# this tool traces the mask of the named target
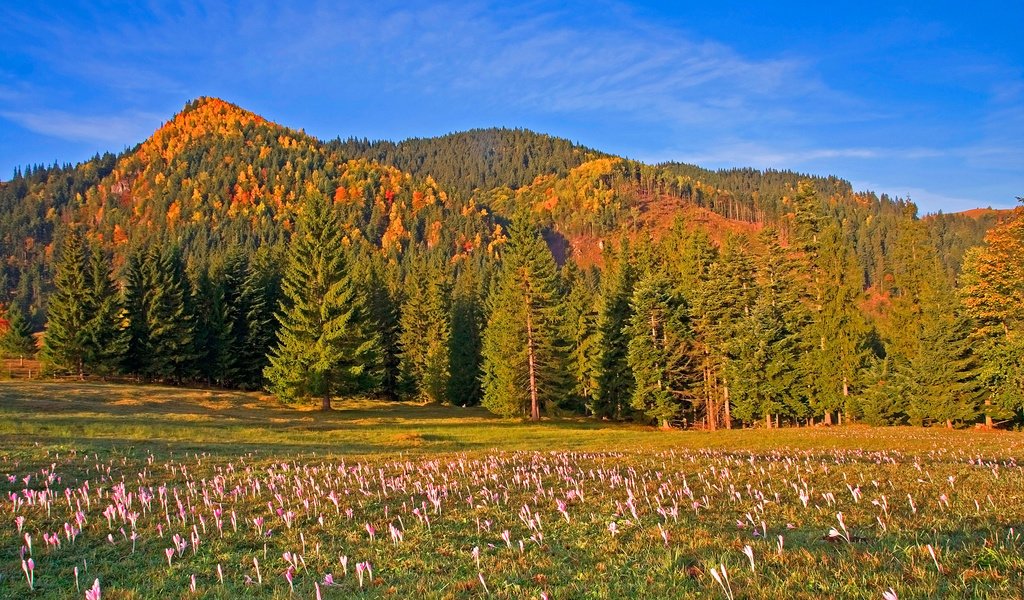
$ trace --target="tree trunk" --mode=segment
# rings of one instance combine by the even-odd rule
[[[732,422],[731,421],[731,412],[729,396],[729,389],[727,385],[724,389],[724,401],[725,421],[725,425],[726,429],[731,429]]]
[[[987,429],[991,429],[994,427],[993,423],[993,419],[990,410],[991,400],[987,399],[985,401],[986,410],[985,408],[985,426]]]
[[[333,411],[331,404],[331,398],[329,394],[325,394],[322,398],[321,411]]]
[[[826,426],[830,426],[833,424],[831,411],[826,411],[824,415],[824,423]]]
[[[527,332],[529,379],[531,406],[531,410],[530,419],[537,422],[540,418],[536,376],[536,362],[532,324],[532,317],[531,312],[527,310],[526,318]],[[530,301],[528,297],[526,305],[530,306]]]
[[[953,424],[951,419],[947,419],[946,422],[946,427],[947,429],[951,429],[953,428]]]
[[[771,429],[772,427],[772,418],[771,414],[766,414],[765,420],[767,429]]]

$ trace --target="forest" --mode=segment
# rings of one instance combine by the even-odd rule
[[[752,169],[710,170],[678,163],[649,165],[524,130],[480,130],[395,143],[352,139],[322,142],[220,100],[200,97],[135,148],[75,165],[29,166],[0,185],[0,299],[7,324],[0,343],[8,356],[39,355],[49,374],[267,390],[288,401],[331,404],[356,395],[484,407],[499,416],[532,418],[568,414],[673,427],[709,429],[845,423],[1015,427],[1024,420],[1024,209],[920,217],[912,200],[856,191],[842,178]]]

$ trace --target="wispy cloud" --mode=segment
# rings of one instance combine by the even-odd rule
[[[689,9],[636,9],[624,0],[506,3],[489,0],[377,0],[373,2],[319,0],[298,4],[256,0],[207,4],[190,0],[132,3],[122,0],[79,1],[71,6],[0,4],[0,25],[11,59],[0,65],[0,136],[12,141],[26,130],[44,135],[45,152],[59,148],[54,139],[94,142],[97,147],[121,147],[141,140],[189,98],[214,94],[323,137],[358,135],[394,137],[435,134],[473,126],[527,126],[648,161],[680,160],[704,165],[782,168],[909,184],[903,191],[942,189],[951,203],[968,196],[998,199],[1024,183],[1019,167],[1024,161],[1024,78],[1019,64],[957,40],[958,24],[926,13],[895,19],[858,18],[845,34],[829,30],[765,45],[744,44],[743,32],[710,27],[698,20],[659,18],[686,15]],[[22,161],[21,142],[0,149],[0,161]]]
[[[868,160],[884,160],[895,159],[917,161],[953,155],[952,150],[918,147],[808,147],[789,140],[779,140],[771,144],[747,141],[737,141],[730,143],[714,145],[696,152],[684,149],[669,150],[658,156],[646,158],[655,162],[674,160],[708,166],[751,166],[761,168],[796,169],[820,166],[821,162],[837,159]]]
[[[115,146],[127,144],[129,140],[141,140],[161,122],[161,117],[155,114],[134,112],[120,115],[84,115],[54,110],[46,110],[35,112],[24,112],[6,111],[0,112],[0,116],[28,130],[41,134],[71,141],[99,142]]]
[[[856,181],[852,183],[855,189],[873,191],[880,194],[884,193],[894,197],[899,197],[911,200],[919,207],[922,214],[936,213],[942,211],[947,213],[987,207],[990,203],[979,203],[977,198],[953,195],[906,184],[885,184],[863,181]],[[1012,198],[1004,202],[991,203],[991,208],[1009,208],[1013,206]]]

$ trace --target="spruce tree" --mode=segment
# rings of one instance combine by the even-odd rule
[[[909,392],[906,396],[908,418],[913,425],[944,424],[948,427],[973,421],[979,413],[981,390],[978,380],[977,363],[969,336],[969,322],[960,315],[951,291],[939,281],[926,282],[922,294],[922,315],[921,335],[916,345],[916,351],[909,356],[899,374],[909,383]]]
[[[717,259],[710,267],[706,276],[693,293],[691,320],[696,336],[701,340],[701,397],[708,428],[714,430],[721,422],[727,427],[731,426],[730,386],[734,383],[728,377],[729,362],[734,359],[737,351],[737,329],[744,318],[748,317],[753,307],[756,289],[756,270],[746,242],[736,236],[729,236]]]
[[[104,375],[111,375],[120,371],[128,345],[127,317],[121,302],[121,295],[106,257],[102,250],[97,246],[92,249],[88,270],[90,290],[87,302],[91,310],[85,325],[87,341],[85,362],[90,371]]]
[[[127,321],[126,334],[126,347],[121,363],[121,371],[141,377],[148,370],[150,362],[149,333],[147,317],[149,302],[147,271],[145,267],[145,254],[139,250],[128,254],[122,273],[123,284],[121,301]]]
[[[287,262],[282,281],[282,299],[278,314],[280,329],[265,374],[270,389],[285,400],[320,398],[323,411],[330,410],[332,396],[375,388],[373,378],[379,359],[375,339],[367,329],[370,325],[363,299],[346,263],[339,220],[333,210],[318,193],[312,193],[304,201],[288,250]]]
[[[376,390],[384,398],[396,400],[405,394],[401,368],[401,346],[400,342],[402,290],[399,281],[398,266],[392,262],[384,263],[381,256],[371,249],[367,248],[357,255],[350,254],[350,263],[357,268],[359,274],[355,277],[361,297],[365,298],[366,313],[370,324],[366,331],[373,339],[368,341],[374,346],[377,359],[368,373],[375,382]]]
[[[0,354],[7,357],[22,359],[34,356],[36,351],[36,343],[31,331],[31,325],[17,306],[11,306],[7,312],[7,329],[0,334]]]
[[[690,332],[686,320],[686,306],[662,273],[655,271],[642,278],[636,285],[631,301],[631,316],[625,331],[629,337],[627,360],[635,381],[631,402],[631,406],[666,428],[682,415],[692,402],[690,395],[694,383],[700,376],[693,350]]]
[[[481,279],[475,266],[470,265],[460,271],[456,278],[452,293],[451,320],[449,346],[450,373],[447,396],[454,405],[465,406],[478,404],[482,397],[482,332],[484,323],[482,303]]]
[[[797,418],[803,416],[806,407],[799,396],[796,344],[796,336],[786,319],[787,306],[778,282],[767,276],[759,286],[757,298],[752,308],[737,324],[731,346],[730,359],[726,367],[733,416],[748,422],[763,418],[767,427],[771,427],[775,418],[782,416]]]
[[[614,258],[610,253],[598,309],[596,351],[594,355],[594,393],[589,409],[592,414],[600,418],[623,418],[630,408],[636,382],[628,364],[629,338],[626,329],[632,316],[632,298],[636,281],[636,275],[628,247],[625,243]]]
[[[529,215],[520,213],[513,223],[510,237],[503,252],[500,278],[490,300],[491,312],[483,339],[483,405],[490,411],[503,416],[529,415],[530,420],[538,420],[543,407],[551,407],[564,397],[566,389],[564,350],[558,337],[562,327],[559,322],[556,269],[554,259],[539,230],[531,221]]]
[[[250,261],[242,287],[237,318],[244,319],[244,329],[245,335],[236,360],[237,375],[242,389],[256,389],[262,387],[264,379],[264,370],[269,363],[269,355],[276,340],[279,323],[274,314],[281,300],[281,282],[280,253],[276,248],[261,248]],[[238,330],[233,328],[233,333],[238,334]]]
[[[174,247],[162,251],[152,250],[147,254],[144,269],[146,308],[144,314],[148,363],[143,372],[147,376],[160,380],[172,380],[179,383],[192,374],[197,356],[194,341],[196,333],[195,315],[191,307],[191,288],[185,275],[180,252]]]
[[[199,267],[196,274],[191,277],[192,298],[190,304],[195,309],[195,334],[193,338],[192,350],[196,357],[194,373],[209,385],[216,384],[223,386],[230,385],[234,378],[234,365],[235,357],[233,345],[234,333],[228,305],[225,296],[225,283],[223,277],[211,276],[207,269]]]
[[[78,229],[70,228],[64,232],[60,255],[55,265],[54,290],[49,299],[47,310],[47,323],[42,354],[43,359],[50,367],[84,376],[88,352],[89,334],[86,325],[91,315],[91,306],[89,300],[92,291],[87,277],[88,271],[85,243]]]
[[[447,402],[450,368],[449,348],[450,344],[450,325],[448,277],[441,267],[422,258],[413,261],[410,272],[406,279],[406,299],[401,312],[400,354],[402,373],[416,396],[429,402]]]
[[[572,393],[574,400],[572,408],[578,412],[593,405],[596,373],[595,368],[598,351],[598,333],[597,329],[598,313],[596,305],[599,294],[599,279],[597,270],[583,271],[576,267],[574,263],[568,263],[563,269],[565,295],[563,305],[563,323],[566,329],[562,337],[568,342],[568,363],[573,386]]]
[[[224,385],[239,386],[243,381],[241,374],[243,367],[241,362],[249,335],[249,323],[248,314],[251,308],[244,293],[245,282],[248,274],[248,258],[240,252],[234,251],[228,254],[218,278],[220,283],[221,319],[223,323],[219,330],[225,342],[222,346],[222,352],[218,360],[223,370],[219,378]]]
[[[812,287],[808,299],[808,320],[803,331],[803,362],[805,369],[804,381],[810,393],[811,405],[816,415],[824,416],[826,424],[832,424],[832,414],[851,416],[856,410],[854,394],[867,358],[868,325],[858,307],[863,294],[863,274],[853,255],[853,248],[846,242],[836,224],[822,229],[813,259]]]

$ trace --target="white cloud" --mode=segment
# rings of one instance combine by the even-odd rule
[[[0,111],[0,116],[36,133],[67,140],[76,141],[98,142],[108,144],[125,144],[127,140],[142,140],[161,123],[162,117],[154,114],[138,112],[134,112],[118,115],[84,115],[54,110],[45,110],[36,112]]]

